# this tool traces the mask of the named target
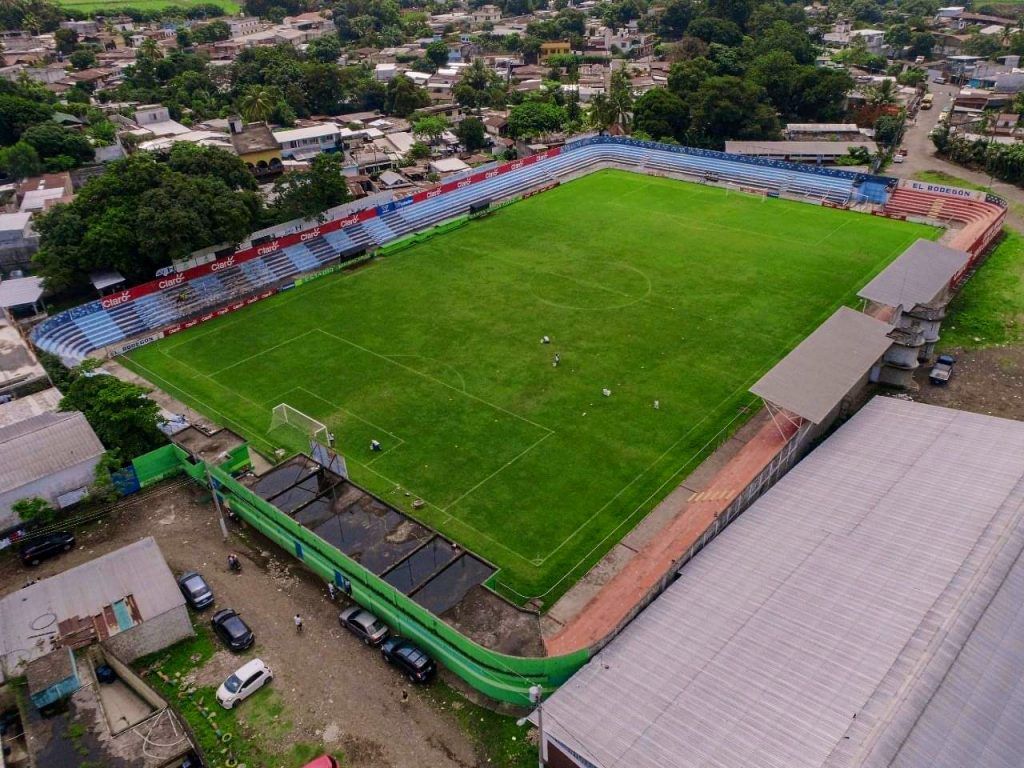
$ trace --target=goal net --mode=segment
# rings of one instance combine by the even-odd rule
[[[343,456],[334,450],[334,437],[324,423],[283,402],[273,408],[270,428],[268,434],[280,459],[290,454],[305,453],[325,469],[343,478],[348,478],[347,465]]]
[[[268,436],[273,444],[288,452],[309,452],[311,444],[330,447],[331,435],[326,425],[286,403],[281,403],[273,408]]]

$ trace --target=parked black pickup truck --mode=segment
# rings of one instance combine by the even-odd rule
[[[929,375],[930,382],[935,385],[942,385],[946,383],[951,376],[956,359],[949,355],[941,355],[938,358]]]

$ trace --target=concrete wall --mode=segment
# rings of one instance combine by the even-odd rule
[[[103,643],[102,659],[113,669],[121,680],[155,710],[162,710],[167,707],[167,703],[138,675],[128,666],[119,659],[112,649],[107,647],[110,643]]]
[[[58,495],[92,484],[94,477],[94,471],[100,457],[96,456],[59,472],[7,492],[0,495],[0,528],[15,524],[20,521],[10,509],[17,500],[39,496],[55,504]]]
[[[147,620],[129,630],[117,634],[105,641],[105,646],[127,664],[138,658],[161,650],[181,640],[193,636],[194,632],[186,606],[183,602],[181,605],[160,615]]]

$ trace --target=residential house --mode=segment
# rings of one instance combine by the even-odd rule
[[[31,258],[38,248],[38,237],[31,225],[32,212],[0,213],[0,271],[7,273],[13,270],[25,270],[31,265]]]
[[[230,140],[235,152],[256,176],[277,173],[283,170],[281,148],[270,129],[265,123],[244,123],[240,117],[234,116],[229,118]]]
[[[474,25],[494,24],[500,21],[501,17],[501,10],[497,5],[488,4],[479,7],[472,12],[470,17]]]
[[[78,412],[42,414],[0,429],[0,528],[19,522],[11,506],[24,498],[40,497],[57,506],[65,506],[80,500],[95,478],[95,469],[105,450],[83,415]]]
[[[552,56],[570,54],[571,52],[571,44],[567,41],[548,41],[542,43],[540,47],[540,55],[541,59],[546,60]]]
[[[138,129],[129,132],[142,136],[149,134],[156,138],[186,133],[191,129],[171,119],[168,108],[161,105],[143,105],[136,110],[134,116]]]
[[[336,151],[341,145],[341,126],[331,122],[326,122],[293,129],[274,131],[273,136],[280,146],[282,158],[302,160],[311,158],[321,153]]]
[[[258,17],[248,16],[247,17],[233,18],[226,19],[230,29],[231,38],[236,38],[250,35],[259,31],[262,27],[262,23]]]

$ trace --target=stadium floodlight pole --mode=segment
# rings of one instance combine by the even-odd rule
[[[223,511],[212,476],[209,469],[209,464],[205,465],[207,479],[218,514],[219,523],[222,535],[225,542],[228,540],[228,531],[226,525],[225,517]]]

